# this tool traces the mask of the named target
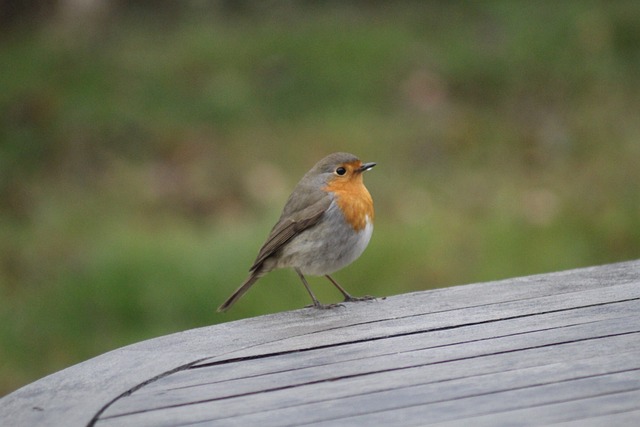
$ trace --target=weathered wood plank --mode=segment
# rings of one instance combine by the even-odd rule
[[[207,421],[229,422],[230,418],[246,425],[259,424],[263,427],[280,424],[280,420],[293,419],[300,423],[321,421],[331,417],[346,417],[359,413],[367,413],[372,410],[377,411],[396,408],[401,404],[407,406],[437,402],[454,401],[461,398],[484,395],[529,387],[535,385],[551,384],[589,377],[640,369],[640,351],[620,354],[615,360],[610,355],[577,361],[563,362],[487,374],[473,375],[452,379],[444,379],[427,375],[412,375],[413,381],[378,381],[378,391],[375,387],[376,381],[369,381],[369,387],[335,386],[331,392],[319,393],[304,390],[288,389],[282,390],[270,396],[266,393],[183,406],[107,419],[98,423],[100,427],[116,425],[171,425],[180,422],[193,423]]]
[[[598,321],[633,316],[638,313],[640,303],[636,300],[610,304],[605,311],[601,305],[530,316],[438,330],[420,330],[421,324],[416,325],[416,332],[408,335],[391,336],[386,339],[351,343],[316,349],[278,354],[271,357],[262,357],[252,360],[238,360],[241,370],[236,368],[233,361],[210,365],[210,371],[204,371],[192,369],[181,371],[150,384],[138,393],[153,392],[158,389],[185,387],[201,384],[205,378],[208,383],[251,377],[287,370],[298,369],[330,363],[340,363],[368,357],[381,356],[436,347],[539,331],[577,325],[594,323]],[[205,361],[192,366],[193,368],[209,366]]]
[[[349,376],[364,375],[381,371],[403,369],[417,366],[461,360],[587,340],[593,341],[597,338],[640,331],[640,316],[635,315],[628,317],[515,335],[476,341],[470,346],[467,341],[460,344],[430,347],[411,351],[403,351],[399,348],[397,353],[391,355],[370,357],[366,355],[354,360],[333,361],[333,348],[323,348],[316,352],[325,353],[326,359],[318,365],[305,368],[280,371],[284,368],[289,368],[289,359],[299,354],[274,356],[275,359],[282,359],[278,372],[246,377],[242,373],[244,364],[250,365],[263,363],[263,359],[249,360],[228,365],[218,365],[189,370],[205,384],[195,387],[172,384],[173,391],[169,394],[161,389],[157,392],[145,393],[143,389],[129,397],[113,404],[104,415],[112,415],[117,411],[132,412],[170,405],[188,403],[197,400],[207,400],[220,399],[235,395],[273,390],[275,383],[279,388],[292,387],[315,382],[333,380]],[[228,373],[236,373],[240,378],[233,380],[228,379]],[[216,375],[223,375],[221,381]],[[423,344],[428,347],[428,341]],[[475,340],[474,336],[468,339]],[[159,380],[157,385],[164,381]]]
[[[413,333],[420,330],[448,329],[505,319],[511,319],[556,311],[560,311],[637,299],[640,298],[640,282],[563,294],[523,299],[447,310],[436,312],[429,312],[427,308],[425,313],[408,315],[402,310],[385,319],[340,325],[338,334],[335,328],[325,328],[315,331],[311,334],[294,335],[288,338],[276,340],[204,360],[199,363],[209,363],[236,358],[246,358],[264,354],[294,351],[346,342],[363,341]]]
[[[104,355],[55,374],[0,399],[0,424],[21,426],[62,425],[180,425],[202,422],[213,425],[285,425],[309,423],[368,425],[385,424],[425,425],[426,421],[458,424],[503,422],[543,420],[538,411],[549,413],[549,422],[572,422],[576,420],[617,419],[623,426],[640,409],[636,393],[640,388],[640,320],[640,260],[620,264],[401,295],[370,303],[346,304],[345,309],[325,311],[303,309],[197,329],[142,342]]]
[[[489,426],[504,425],[515,426],[548,425],[552,423],[573,420],[598,414],[624,411],[637,407],[637,403],[640,398],[640,390],[624,391],[624,385],[616,387],[614,383],[611,387],[602,386],[605,394],[573,400],[571,391],[581,390],[580,386],[567,389],[566,394],[558,395],[557,399],[565,397],[568,401],[544,404],[552,399],[544,399],[546,390],[526,390],[530,393],[522,393],[521,399],[531,398],[535,399],[535,403],[543,406],[526,408],[483,415],[474,415],[474,409],[482,405],[501,402],[498,398],[490,399],[476,398],[466,399],[451,405],[426,405],[376,413],[348,418],[334,419],[305,425],[318,427],[323,426],[373,426],[392,425],[415,426],[427,425],[448,426]],[[516,402],[507,401],[504,407],[527,405],[526,401]],[[230,420],[223,425],[240,425]],[[295,425],[295,423],[285,423],[284,425]]]
[[[592,416],[585,414],[585,418],[562,422],[554,423],[553,427],[592,427],[615,426],[631,426],[638,425],[638,421],[640,420],[640,410],[635,410],[617,409],[621,412],[618,412],[613,408],[606,413],[599,413]]]
[[[563,401],[538,407],[531,407],[495,414],[490,414],[464,419],[456,419],[446,423],[436,424],[442,427],[468,425],[473,422],[474,427],[480,427],[485,426],[490,427],[498,425],[523,426],[535,424],[544,425],[571,420],[576,421],[581,421],[585,418],[597,415],[615,413],[637,408],[637,403],[640,399],[640,390],[636,389],[624,391],[626,387],[622,386],[618,392],[615,388],[601,387],[601,395],[589,398]],[[623,424],[611,424],[607,421],[600,426],[619,426]],[[637,425],[639,419],[634,419],[629,425]]]

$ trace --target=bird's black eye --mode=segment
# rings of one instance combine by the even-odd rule
[[[340,176],[341,176],[345,175],[347,171],[346,170],[344,167],[338,167],[336,170],[336,174]]]

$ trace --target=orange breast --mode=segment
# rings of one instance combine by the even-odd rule
[[[364,185],[362,177],[362,173],[356,173],[349,177],[344,179],[337,178],[332,180],[323,190],[331,192],[336,196],[338,205],[342,211],[347,222],[357,231],[363,230],[366,226],[368,217],[369,221],[373,222],[374,218],[374,211],[372,197]]]

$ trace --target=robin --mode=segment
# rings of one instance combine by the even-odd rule
[[[344,296],[346,301],[372,300],[371,296],[353,297],[329,275],[353,262],[361,255],[368,244],[373,231],[374,211],[372,197],[364,185],[362,173],[374,167],[377,163],[362,163],[356,156],[346,153],[333,153],[322,159],[302,177],[289,197],[280,217],[259,252],[244,283],[218,308],[219,313],[226,311],[260,278],[275,269],[289,267],[295,270],[313,301],[313,307],[320,309],[333,308],[341,304],[321,304],[311,290],[304,275],[324,275]]]

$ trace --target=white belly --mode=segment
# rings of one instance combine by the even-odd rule
[[[292,240],[284,247],[277,263],[277,268],[290,267],[298,268],[303,274],[314,275],[323,275],[330,274],[345,267],[357,259],[365,250],[370,240],[373,230],[373,222],[368,217],[365,228],[357,232],[339,215],[327,215],[311,229],[303,232]],[[329,210],[337,208],[333,203]],[[318,240],[318,234],[324,237]]]

